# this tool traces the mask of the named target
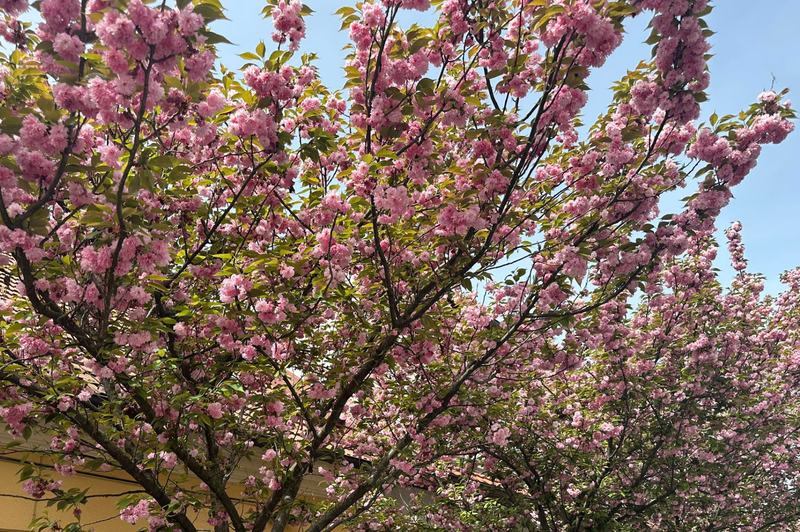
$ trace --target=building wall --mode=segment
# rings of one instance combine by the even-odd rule
[[[30,500],[30,496],[22,490],[18,475],[21,463],[3,458],[0,462],[0,531],[26,531],[33,519],[47,512],[51,517],[60,516],[63,524],[74,521],[70,513],[58,513],[54,507],[47,508],[46,502]],[[83,509],[82,522],[87,523],[99,521],[93,528],[98,532],[133,532],[141,528],[124,522],[119,519],[119,511],[116,506],[117,497],[92,499]],[[119,493],[136,489],[136,485],[120,479],[79,473],[70,478],[63,478],[63,489],[76,488],[82,489],[91,488],[89,493],[106,494]],[[58,474],[54,477],[61,478]]]
[[[61,520],[62,525],[74,522],[71,511],[59,512],[53,506],[48,508],[45,501],[31,500],[30,496],[22,490],[18,472],[21,467],[19,457],[0,457],[0,532],[23,532],[28,530],[32,520],[47,513],[51,519]],[[92,499],[82,508],[83,512],[81,519],[82,524],[96,523],[86,528],[101,532],[134,532],[147,526],[143,520],[136,525],[131,525],[119,519],[119,510],[116,504],[120,497],[98,497]],[[62,489],[77,488],[81,489],[90,488],[88,494],[117,494],[140,489],[138,485],[122,474],[116,475],[77,472],[73,477],[62,477],[54,471],[53,479],[62,480]],[[325,496],[323,478],[313,475],[304,484],[301,493],[305,498],[319,500]],[[195,523],[199,531],[211,531],[204,514],[198,514]],[[244,477],[248,468],[245,464],[238,476]],[[232,485],[230,492],[235,495],[239,487]],[[289,532],[301,532],[297,529],[288,528]]]

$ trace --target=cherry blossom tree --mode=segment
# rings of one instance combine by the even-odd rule
[[[762,298],[762,278],[746,272],[738,222],[727,231],[733,267],[738,273],[727,290],[723,290],[710,266],[718,251],[710,238],[696,239],[683,257],[670,260],[632,312],[631,301],[616,299],[587,314],[561,338],[548,340],[526,366],[511,368],[488,389],[482,422],[473,422],[454,438],[462,447],[461,456],[448,462],[461,472],[457,479],[429,480],[429,492],[437,494],[433,502],[418,498],[405,508],[384,502],[381,510],[407,530],[610,530],[741,531],[790,530],[800,516],[796,502],[800,477],[800,354],[798,333],[800,270],[785,273],[786,291],[776,298]]]
[[[119,471],[142,488],[121,501],[120,519],[158,530],[282,531],[298,524],[313,532],[344,526],[372,530],[559,530],[764,530],[791,522],[797,470],[797,273],[786,274],[792,290],[777,299],[762,299],[757,277],[746,273],[736,225],[729,232],[737,277],[731,290],[721,290],[711,266],[715,220],[755,163],[764,144],[781,142],[792,130],[793,112],[781,93],[766,91],[745,111],[696,124],[708,84],[707,0],[382,0],[339,9],[351,42],[342,91],[329,90],[319,79],[312,55],[296,56],[310,11],[297,0],[269,0],[263,12],[274,26],[273,43],[247,53],[241,76],[218,65],[215,46],[227,41],[208,26],[225,15],[219,1],[0,0],[7,53],[0,60],[0,245],[20,293],[3,304],[0,413],[12,434],[54,459],[57,477],[87,471]],[[580,121],[592,74],[622,42],[624,24],[631,16],[651,19],[653,56],[620,79],[608,111],[587,129]],[[68,530],[86,530],[79,511],[91,494],[63,489],[51,472],[32,463],[22,469],[25,490],[75,511]],[[400,27],[397,14],[405,10],[435,11],[434,27]],[[303,482],[314,474],[326,478],[330,499],[322,502],[301,496]],[[661,196],[688,187],[684,208],[661,216]],[[231,485],[234,472],[250,472],[240,487]],[[23,22],[32,8],[42,23]]]

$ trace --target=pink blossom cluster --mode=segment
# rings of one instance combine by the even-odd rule
[[[45,496],[47,492],[52,492],[61,488],[61,481],[49,481],[43,478],[38,478],[36,479],[29,479],[22,483],[22,489],[32,497],[36,499],[41,499]]]
[[[33,412],[34,406],[32,403],[27,402],[9,407],[0,407],[0,416],[7,425],[8,423],[15,435],[21,435],[26,426],[27,417]]]
[[[710,49],[698,15],[707,5],[707,0],[691,1],[687,0],[663,2],[659,0],[643,2],[640,7],[655,11],[656,15],[653,19],[652,25],[660,37],[656,48],[655,63],[658,74],[658,81],[638,81],[632,89],[632,104],[639,112],[648,117],[658,108],[664,111],[680,125],[699,117],[699,106],[694,95],[701,93],[708,87],[709,76],[706,70],[705,54]]]
[[[148,517],[150,514],[151,501],[147,499],[142,499],[134,505],[127,506],[120,511],[120,518],[121,520],[131,524],[135,524],[140,520]]]
[[[299,43],[305,36],[305,23],[300,15],[303,4],[298,0],[280,0],[279,4],[272,10],[273,24],[276,31],[272,35],[272,39],[277,43],[282,44],[288,40],[290,50],[295,51],[299,48]]]

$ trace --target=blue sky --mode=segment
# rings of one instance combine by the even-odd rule
[[[796,92],[790,94],[800,105],[800,34],[796,26],[800,17],[800,0],[717,0],[714,11],[707,19],[711,29],[717,32],[711,39],[714,57],[710,60],[711,82],[708,102],[704,103],[703,115],[735,113],[751,104],[758,94],[772,85],[775,76],[775,89],[794,88]],[[718,224],[722,229],[736,219],[744,224],[743,236],[751,271],[762,272],[767,278],[767,292],[780,292],[779,276],[781,272],[800,265],[800,247],[795,240],[800,221],[800,173],[795,167],[800,148],[800,130],[780,145],[765,147],[758,165],[741,185],[734,189],[735,199],[721,214]],[[316,12],[308,19],[307,39],[303,42],[302,52],[314,51],[319,57],[318,67],[325,83],[332,89],[342,86],[343,47],[348,41],[345,33],[339,32],[339,18],[333,14],[339,7],[354,3],[341,0],[304,0]],[[215,29],[238,45],[221,47],[222,60],[230,68],[242,63],[236,54],[253,50],[261,39],[271,48],[271,22],[260,17],[264,2],[260,0],[225,1],[229,21],[217,23]],[[590,84],[593,88],[585,114],[588,119],[598,115],[610,99],[609,85],[643,59],[650,59],[650,46],[643,44],[649,33],[643,16],[629,24],[623,44],[602,68],[592,73]],[[722,253],[718,264],[725,282],[731,277],[726,254]],[[400,24],[409,25],[419,13],[407,12]],[[717,238],[724,243],[721,232]]]

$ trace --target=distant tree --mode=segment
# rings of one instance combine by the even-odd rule
[[[684,257],[669,261],[631,313],[630,302],[618,299],[581,316],[580,326],[541,343],[538,355],[490,388],[482,423],[474,423],[455,437],[465,457],[457,461],[460,474],[432,490],[437,495],[433,502],[418,500],[403,509],[385,503],[383,509],[407,530],[505,529],[531,531],[728,531],[792,530],[800,515],[797,505],[800,463],[800,270],[785,273],[786,291],[776,298],[762,298],[763,279],[745,272],[738,222],[727,231],[733,267],[738,272],[729,289],[723,291],[710,264],[718,252],[709,239],[694,242]]]
[[[387,0],[339,10],[352,41],[343,92],[331,92],[319,80],[311,55],[295,58],[310,10],[295,0],[266,3],[278,51],[258,45],[240,77],[216,65],[215,46],[226,39],[207,28],[224,14],[218,1],[43,0],[32,4],[42,21],[34,26],[16,19],[30,10],[26,0],[0,0],[3,37],[16,48],[0,60],[0,244],[21,294],[2,306],[0,414],[15,436],[31,442],[46,436],[57,473],[68,476],[79,470],[122,471],[142,488],[120,502],[122,519],[158,530],[200,531],[195,512],[203,509],[215,530],[283,531],[291,524],[316,532],[342,525],[367,529],[524,530],[763,530],[791,520],[797,462],[797,275],[786,274],[793,289],[780,299],[760,299],[757,278],[741,273],[730,292],[720,290],[710,264],[715,220],[766,144],[781,142],[792,129],[793,112],[775,92],[765,92],[747,111],[695,126],[708,82],[705,0],[578,1],[512,0]],[[652,15],[654,56],[621,79],[609,109],[585,134],[578,131],[590,75],[620,43],[626,18]],[[79,511],[88,494],[62,489],[46,469],[29,464],[21,472],[27,492]],[[398,27],[400,9],[429,10],[433,3],[438,19],[434,27]],[[311,473],[328,479],[330,502],[302,498],[301,485]],[[658,218],[661,195],[688,185],[691,194],[678,212]],[[395,488],[424,489],[426,496],[399,504]],[[252,470],[241,491],[229,489],[233,471]],[[78,511],[65,530],[85,530]],[[45,517],[36,527],[56,529]]]

